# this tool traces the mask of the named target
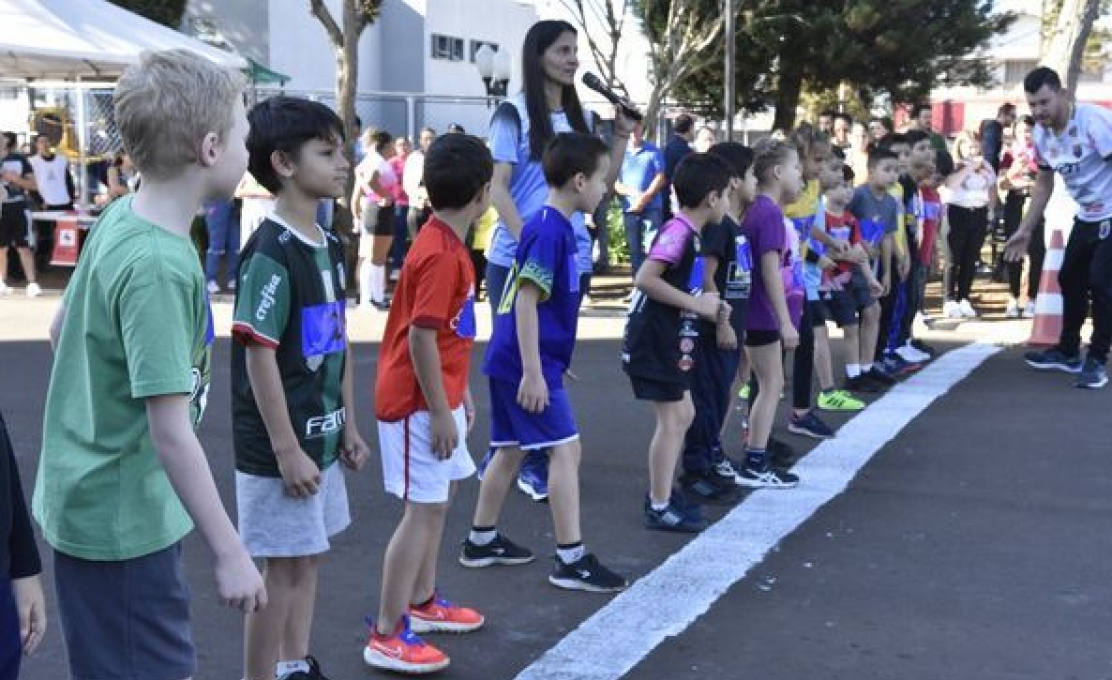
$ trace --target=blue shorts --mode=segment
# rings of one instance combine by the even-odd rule
[[[516,401],[519,384],[490,377],[491,411],[491,448],[516,446],[524,450],[544,449],[577,440],[579,435],[569,399],[564,387],[549,388],[549,405],[541,414],[535,414],[525,411]]]

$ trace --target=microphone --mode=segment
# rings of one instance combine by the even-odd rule
[[[615,106],[619,107],[626,116],[631,119],[637,121],[643,121],[643,114],[629,104],[621,97],[611,89],[604,84],[595,74],[586,71],[582,77],[582,81],[584,85],[601,95]]]

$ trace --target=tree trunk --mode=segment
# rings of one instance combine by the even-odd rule
[[[657,85],[650,92],[649,100],[645,110],[643,123],[645,136],[650,139],[655,139],[658,144],[662,144],[665,140],[657,134],[659,121],[660,111],[663,101],[663,89]]]
[[[1085,45],[1099,12],[1100,0],[1064,0],[1043,58],[1043,63],[1058,72],[1065,87],[1072,97],[1075,92],[1082,61]]]
[[[790,131],[794,126],[796,114],[802,91],[803,75],[801,70],[792,68],[784,71],[780,74],[778,90],[776,96],[773,129],[777,130]]]
[[[362,23],[355,1],[346,0],[343,4],[343,44],[338,50],[337,77],[337,113],[344,125],[347,136],[350,140],[359,132],[355,120],[355,99],[358,81],[359,41],[362,30]]]

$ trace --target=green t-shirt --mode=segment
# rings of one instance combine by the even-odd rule
[[[145,398],[176,394],[190,395],[192,420],[195,426],[202,416],[209,386],[212,327],[203,274],[192,242],[144,220],[132,211],[130,197],[117,200],[94,225],[64,297],[65,315],[51,375],[44,418],[43,446],[32,506],[48,543],[62,553],[89,560],[118,561],[146,555],[174,544],[192,529],[192,522],[171,485],[151,442]]]
[[[335,234],[318,229],[319,240],[313,244],[273,215],[263,222],[241,252],[234,317],[231,371],[234,445],[237,471],[253,475],[279,477],[280,470],[246,370],[246,346],[253,344],[273,349],[281,378],[289,419],[303,451],[323,470],[335,462],[346,417],[341,391],[346,355],[344,248]]]

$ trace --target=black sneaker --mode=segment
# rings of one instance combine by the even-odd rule
[[[733,475],[728,478],[712,470],[705,473],[682,474],[679,481],[684,493],[701,503],[727,505],[735,504],[739,499],[739,493]]]
[[[520,565],[532,562],[535,558],[534,554],[526,548],[517,545],[505,538],[500,533],[487,545],[477,545],[468,538],[463,541],[459,561],[461,565],[471,568],[478,568],[496,565]]]
[[[707,527],[707,522],[700,512],[696,512],[691,506],[685,506],[678,504],[675,493],[665,508],[660,510],[653,509],[647,498],[644,510],[646,528],[652,530],[681,533],[698,533]],[[693,506],[700,510],[701,506]]]
[[[885,387],[893,386],[897,383],[897,379],[878,363],[872,366],[866,375],[875,383]]]
[[[881,386],[871,379],[868,374],[862,373],[854,377],[847,377],[844,384],[845,389],[852,392],[865,393],[876,393],[881,390]]]
[[[1079,388],[1096,389],[1104,387],[1108,383],[1108,378],[1104,364],[1091,357],[1086,358],[1077,378],[1075,386]]]
[[[305,659],[309,666],[309,671],[295,671],[282,676],[277,680],[329,680],[322,672],[319,662],[312,656],[306,656]]]
[[[555,559],[556,566],[549,578],[550,583],[559,588],[592,592],[616,592],[626,589],[629,585],[628,579],[615,573],[600,563],[593,554],[586,554],[573,564],[564,564],[557,555]]]
[[[937,350],[932,346],[918,339],[913,338],[909,341],[912,347],[931,356],[932,358],[937,355]]]
[[[741,484],[746,487],[755,488],[788,489],[797,486],[799,481],[798,476],[787,471],[774,468],[769,464],[760,469],[748,467],[741,474]]]
[[[1082,358],[1077,355],[1066,355],[1057,348],[1051,348],[1046,350],[1029,352],[1024,355],[1025,362],[1033,368],[1041,370],[1056,370],[1073,374],[1079,373],[1082,369]]]
[[[787,428],[790,433],[807,436],[818,439],[827,439],[835,437],[835,432],[812,411],[809,411],[805,414],[798,417],[793,414],[789,418],[789,422]]]

